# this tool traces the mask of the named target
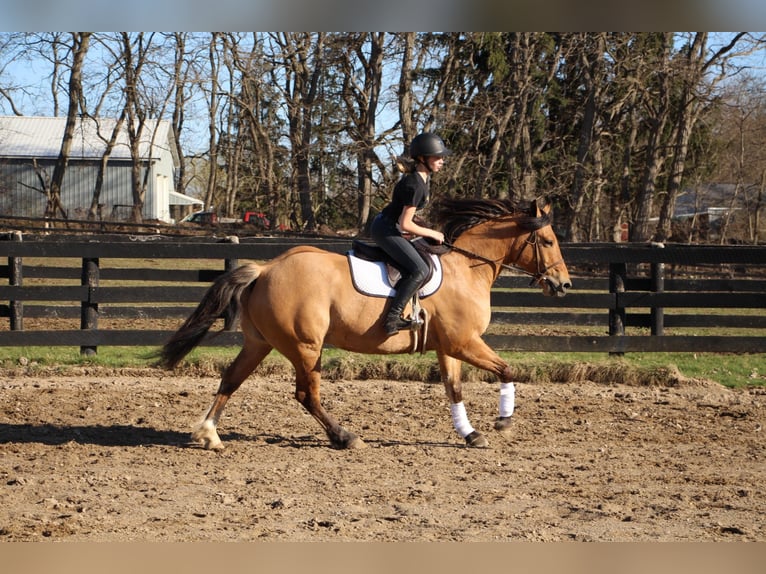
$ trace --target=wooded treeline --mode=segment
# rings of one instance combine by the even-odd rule
[[[675,203],[682,194],[701,194],[707,184],[727,184],[729,208],[718,239],[758,243],[766,175],[766,103],[763,78],[746,67],[743,57],[764,50],[764,37],[749,33],[421,33],[281,32],[267,33],[4,33],[0,34],[0,109],[3,113],[61,115],[74,122],[81,115],[121,118],[136,143],[149,118],[171,119],[183,160],[176,185],[179,192],[197,195],[224,216],[235,216],[244,209],[263,209],[276,225],[307,230],[329,227],[362,229],[388,198],[397,174],[392,160],[419,131],[437,131],[455,152],[432,185],[435,194],[530,199],[543,194],[555,200],[558,231],[569,241],[611,241],[621,224],[628,224],[631,241],[697,239],[671,226]],[[11,70],[20,60],[45,71],[45,93]],[[53,202],[66,160],[66,136],[50,189]],[[134,179],[134,219],[140,218],[143,190],[138,171]],[[48,107],[26,110],[31,99]]]

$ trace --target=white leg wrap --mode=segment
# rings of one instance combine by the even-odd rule
[[[499,413],[499,417],[508,417],[513,414],[515,407],[515,386],[513,382],[506,383],[501,383],[500,388]]]
[[[457,432],[464,438],[475,431],[471,425],[467,417],[465,406],[463,402],[458,403],[454,403],[450,405],[450,410],[453,424]]]

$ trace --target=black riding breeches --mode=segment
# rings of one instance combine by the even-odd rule
[[[428,266],[411,242],[402,236],[395,223],[382,215],[378,215],[374,219],[371,226],[371,233],[372,237],[379,247],[383,249],[397,264],[402,276],[396,286],[397,294],[394,300],[405,302],[411,298],[427,277],[429,270]]]

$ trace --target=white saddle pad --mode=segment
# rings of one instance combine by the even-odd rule
[[[365,260],[355,256],[352,250],[347,253],[353,285],[359,291],[370,296],[389,297],[396,293],[389,279],[385,263]],[[442,269],[439,257],[432,254],[430,256],[434,263],[434,271],[432,276],[424,286],[418,292],[420,297],[424,298],[436,292],[442,283]]]

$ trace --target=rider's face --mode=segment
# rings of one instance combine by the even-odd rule
[[[430,156],[426,158],[427,164],[431,171],[435,173],[441,170],[444,164],[444,157]]]

